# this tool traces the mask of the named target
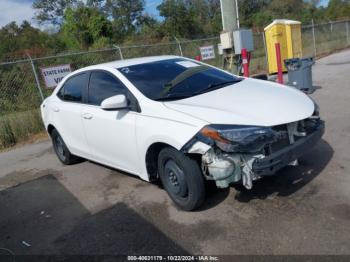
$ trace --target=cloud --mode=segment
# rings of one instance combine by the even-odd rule
[[[27,20],[32,23],[32,19],[34,15],[34,10],[32,7],[32,2],[30,1],[6,0],[0,0],[0,27],[1,27],[13,21],[16,21],[20,25],[22,21]]]

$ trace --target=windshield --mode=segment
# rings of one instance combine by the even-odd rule
[[[124,67],[118,69],[131,83],[147,97],[151,99],[160,101],[181,99],[186,98],[210,91],[241,81],[242,79],[208,66],[187,60],[179,58],[177,59],[170,59],[135,65]]]

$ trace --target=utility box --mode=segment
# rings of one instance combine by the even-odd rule
[[[221,44],[223,49],[231,49],[233,47],[232,32],[222,32],[220,35]]]
[[[297,21],[282,19],[284,20],[274,20],[271,24],[264,28],[265,37],[267,53],[268,64],[269,70],[269,74],[277,73],[277,60],[276,56],[275,43],[280,43],[281,53],[281,64],[285,59],[298,58],[302,58],[302,51],[301,28],[301,22]],[[284,64],[282,64],[283,71],[286,72],[287,70]]]
[[[247,51],[248,52],[252,52],[254,49],[253,33],[252,30],[248,29],[242,29],[234,31],[233,32],[233,37],[235,54],[238,55],[242,54],[241,53],[241,51],[244,47]]]

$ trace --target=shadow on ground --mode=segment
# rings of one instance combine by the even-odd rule
[[[287,166],[273,176],[265,177],[253,183],[253,189],[247,191],[242,185],[233,185],[237,191],[235,198],[241,202],[248,202],[254,199],[265,199],[269,196],[277,193],[277,196],[288,196],[294,193],[312,181],[316,177],[318,176],[331,160],[334,152],[332,148],[325,140],[321,140],[315,147],[314,149],[299,159],[299,166]]]
[[[91,215],[70,192],[65,189],[51,174],[40,178],[0,192],[0,248],[6,248],[18,255],[33,255],[37,254],[44,255],[52,254],[69,255],[122,255],[131,254],[136,255],[159,254],[188,254],[188,252],[170,239],[158,229],[132,210],[123,204],[117,204],[96,214]]]
[[[217,187],[214,181],[207,181],[206,188],[206,197],[205,201],[202,206],[198,209],[193,212],[198,212],[207,210],[212,208],[218,205],[222,202],[228,197],[230,190],[230,188],[221,189],[217,188]]]
[[[223,189],[218,189],[214,181],[207,181],[206,186],[206,197],[205,201],[202,206],[198,209],[195,211],[202,211],[207,210],[214,207],[218,205],[226,199],[229,194],[229,188]],[[100,164],[101,163],[91,162],[95,164],[111,170],[111,174],[114,175],[121,175],[130,177],[131,179],[135,179],[140,181],[140,183],[145,185],[146,186],[155,186],[154,190],[164,190],[164,189],[160,181],[161,180],[156,180],[151,182],[151,183],[143,180],[139,177],[128,173],[124,171],[119,170]]]

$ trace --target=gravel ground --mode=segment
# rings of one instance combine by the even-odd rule
[[[142,181],[132,176],[88,161],[72,166],[62,166],[54,154],[49,140],[28,145],[0,154],[0,247],[7,248],[17,254],[88,254],[208,254],[212,255],[247,254],[299,254],[350,254],[350,105],[350,49],[318,60],[313,69],[313,76],[317,91],[312,95],[320,105],[322,117],[326,120],[326,132],[322,141],[301,159],[299,167],[288,167],[280,171],[276,176],[263,179],[255,183],[252,190],[248,191],[236,186],[223,191],[209,187],[208,199],[202,209],[195,212],[184,212],[177,209],[159,186]]]

